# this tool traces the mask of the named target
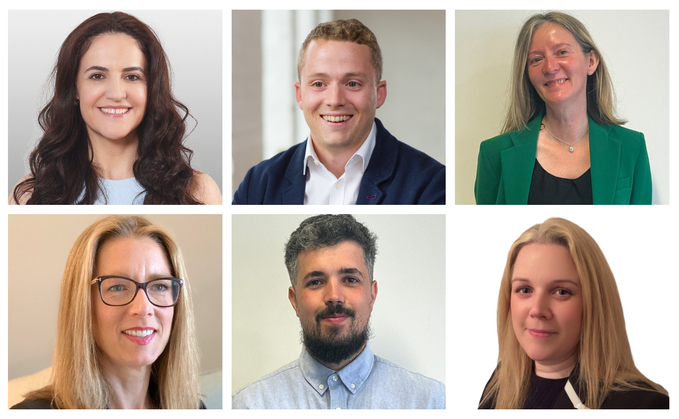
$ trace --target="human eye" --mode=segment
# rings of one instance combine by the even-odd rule
[[[322,281],[319,279],[312,279],[306,283],[306,287],[317,287],[322,284]]]
[[[324,87],[324,83],[319,81],[318,81],[311,83],[311,86],[315,88],[320,88]]]
[[[161,292],[169,290],[170,287],[167,284],[163,283],[153,283],[151,287],[152,290],[157,292]]]
[[[564,288],[560,288],[560,289],[555,290],[555,294],[560,297],[568,297],[574,295],[572,294],[574,293],[569,290]]]
[[[354,277],[346,277],[344,281],[350,284],[356,284],[360,282],[360,280],[358,278]]]
[[[94,73],[89,76],[89,79],[97,81],[102,80],[104,79],[104,75],[100,73]]]
[[[351,88],[355,88],[360,87],[360,83],[356,81],[351,81],[347,83],[347,86]]]
[[[107,292],[116,293],[127,291],[128,287],[127,281],[122,280],[112,281],[112,279],[109,279],[105,289]]]
[[[124,77],[130,81],[139,81],[143,79],[139,76],[140,75],[135,74],[130,74]]]
[[[529,287],[525,286],[519,286],[515,288],[514,293],[520,294],[523,295],[528,294],[532,291],[531,290]]]

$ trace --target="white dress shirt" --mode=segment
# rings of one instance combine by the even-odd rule
[[[304,205],[355,205],[357,200],[363,174],[367,168],[376,142],[376,125],[373,121],[372,128],[367,138],[346,164],[344,173],[338,179],[320,162],[313,147],[310,134],[307,140],[303,169],[306,179]]]

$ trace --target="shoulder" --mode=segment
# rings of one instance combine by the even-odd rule
[[[198,171],[194,171],[192,193],[197,200],[207,205],[222,205],[222,196],[218,186],[214,180],[208,174]]]
[[[21,402],[11,407],[11,409],[55,409],[57,407],[52,404],[51,400],[42,399],[32,400],[26,399]]]
[[[642,147],[645,147],[645,139],[643,133],[617,125],[600,125],[608,135],[611,138],[619,141],[624,149],[632,149],[636,150]]]
[[[506,133],[505,133],[486,140],[482,141],[480,145],[480,153],[493,154],[499,153],[504,150],[513,146],[512,138],[523,131],[511,131]]]
[[[257,164],[249,170],[247,176],[257,176],[262,177],[259,179],[265,179],[271,176],[276,176],[284,174],[288,167],[293,162],[300,161],[300,174],[301,172],[301,159],[303,159],[306,144],[306,140],[297,144],[284,151],[279,153],[272,157]]]
[[[14,198],[14,194],[18,186],[23,182],[27,180],[32,179],[32,175],[28,174],[19,180],[19,181],[12,190],[8,200],[9,205],[24,204],[31,198],[32,194],[32,189],[25,189],[26,187],[21,188],[26,191],[20,196],[18,204]]]
[[[299,366],[299,361],[295,360],[273,372],[243,387],[234,393],[232,399],[232,407],[236,409],[265,408],[271,404],[270,402],[285,395],[285,389],[292,380],[303,380]]]
[[[620,389],[611,391],[602,405],[602,409],[669,409],[669,397],[664,394],[648,388],[649,389]],[[639,384],[644,387],[648,387],[645,383]]]
[[[445,385],[437,380],[430,378],[418,373],[410,371],[400,366],[378,356],[375,356],[375,362],[371,373],[381,384],[394,390],[402,392],[401,398],[409,398],[413,400],[418,399],[420,408],[445,408]]]

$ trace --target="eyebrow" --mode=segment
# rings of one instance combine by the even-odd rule
[[[361,77],[368,78],[368,76],[364,73],[357,72],[355,73],[346,73],[341,76],[343,78],[357,77]],[[310,74],[305,77],[310,78],[314,78],[321,77],[321,78],[325,77],[329,77],[329,74],[320,72],[316,73]]]
[[[571,47],[571,44],[567,43],[560,43],[553,46],[552,49],[557,49],[564,46],[568,46]],[[540,54],[540,52],[536,51],[530,51],[529,50],[528,55],[535,54]]]
[[[92,66],[90,67],[84,71],[85,73],[89,71],[101,71],[108,72],[109,70],[108,68],[100,66]],[[123,72],[139,71],[143,73],[144,73],[144,70],[140,67],[126,67],[128,68],[123,68]]]
[[[552,281],[549,283],[569,283],[575,286],[579,287],[581,286],[577,283],[571,280],[567,279],[560,279]],[[511,285],[515,282],[530,282],[530,280],[529,279],[521,278],[516,278],[511,280]]]
[[[355,268],[342,268],[337,272],[340,274],[351,274],[363,277],[363,273],[359,269]],[[309,278],[325,277],[326,276],[325,272],[321,271],[312,271],[303,276],[303,281]]]

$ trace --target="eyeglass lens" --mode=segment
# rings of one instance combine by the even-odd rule
[[[125,305],[131,302],[134,298],[137,287],[134,281],[124,278],[113,277],[105,279],[101,282],[101,295],[104,302],[111,305]],[[171,279],[158,279],[146,282],[146,293],[150,302],[155,305],[160,306],[170,306],[174,304],[178,297],[180,288],[179,283]]]

